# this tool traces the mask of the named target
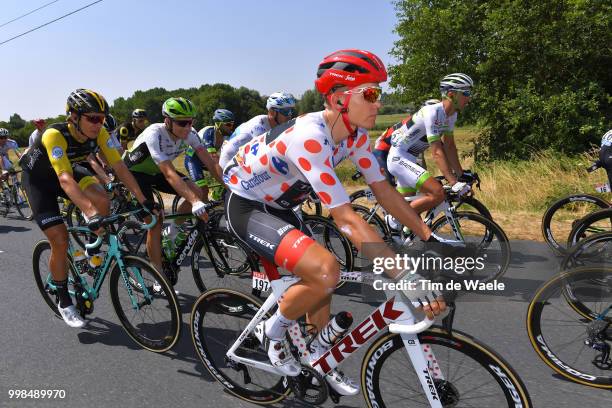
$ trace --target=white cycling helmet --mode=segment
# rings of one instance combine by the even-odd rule
[[[602,140],[602,146],[612,146],[612,130],[609,130],[603,135]]]
[[[289,93],[279,92],[275,92],[270,95],[267,100],[266,107],[268,109],[280,109],[295,108],[296,100],[293,95]]]
[[[473,81],[468,75],[460,73],[454,73],[446,76],[441,80],[440,85],[440,91],[444,94],[448,91],[452,91],[459,90],[457,91],[466,90],[470,90],[473,86]]]
[[[8,137],[9,135],[9,130],[4,128],[0,128],[0,137]]]

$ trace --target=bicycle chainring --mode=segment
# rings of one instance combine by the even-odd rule
[[[289,386],[296,398],[309,404],[315,405],[319,405],[326,401],[329,395],[329,390],[326,380],[317,371],[310,367],[302,365],[300,374],[296,377],[286,377],[288,381]]]

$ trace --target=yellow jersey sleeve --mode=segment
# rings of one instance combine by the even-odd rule
[[[113,165],[119,161],[121,161],[121,157],[116,145],[115,139],[112,137],[110,135],[105,128],[102,128],[99,134],[98,133],[97,143],[105,157],[109,165]]]
[[[73,173],[71,164],[66,154],[67,142],[61,132],[52,128],[48,128],[42,136],[42,143],[47,153],[51,165],[58,176],[64,172]]]

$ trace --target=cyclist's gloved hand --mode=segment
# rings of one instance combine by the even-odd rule
[[[422,283],[432,280],[424,278],[421,274],[415,273],[411,273],[405,270],[396,281],[402,284],[401,293],[410,300],[414,307],[418,308],[423,307],[423,310],[429,318],[433,318],[434,316],[438,315],[446,309],[446,305],[443,292],[430,289],[428,285]]]
[[[458,181],[458,182],[454,184],[451,188],[452,192],[461,196],[465,194],[471,190],[471,189],[470,185],[465,182]]]
[[[87,227],[90,231],[94,232],[98,231],[101,228],[102,224],[103,218],[100,214],[96,214],[93,216],[88,218],[88,220],[86,217]]]
[[[205,203],[201,201],[196,201],[192,206],[192,214],[198,217],[202,216],[202,215],[206,214],[206,207]]]

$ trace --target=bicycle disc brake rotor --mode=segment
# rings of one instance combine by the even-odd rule
[[[444,408],[452,408],[457,406],[460,400],[459,392],[455,386],[450,382],[445,380],[439,379],[434,379],[434,383],[437,392],[440,398],[440,402],[441,402]]]

